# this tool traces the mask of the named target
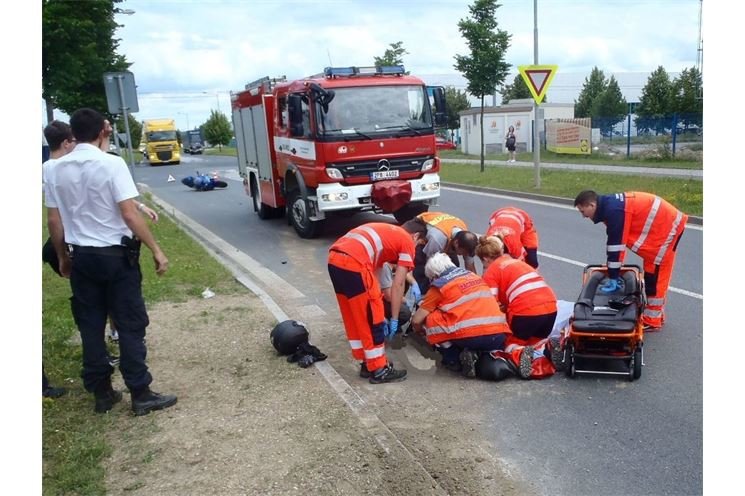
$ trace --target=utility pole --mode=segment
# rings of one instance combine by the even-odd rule
[[[703,0],[700,0],[699,13],[699,23],[698,40],[697,47],[696,68],[701,76],[701,80],[703,80],[703,51],[702,28],[702,4]],[[697,89],[697,98],[701,99],[703,97],[702,90],[702,86]]]
[[[535,184],[536,189],[541,189],[540,164],[540,149],[539,136],[538,101],[534,100],[534,105],[533,112],[534,116],[533,123],[533,153]],[[537,0],[534,0],[534,65],[538,65],[538,30],[537,7]]]

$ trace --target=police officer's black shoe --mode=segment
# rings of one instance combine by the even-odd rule
[[[369,382],[372,384],[379,384],[404,380],[407,374],[407,371],[402,369],[398,370],[393,368],[392,364],[388,363],[386,366],[376,370],[369,378]]]
[[[113,408],[113,405],[121,401],[123,397],[122,392],[112,389],[108,389],[103,391],[95,393],[95,404],[94,411],[97,413],[105,413],[109,411]]]
[[[58,398],[62,396],[66,393],[66,389],[62,387],[57,387],[49,386],[43,390],[43,398],[50,398],[54,399]]]
[[[167,408],[177,403],[177,397],[174,395],[169,395],[152,392],[148,387],[144,389],[136,392],[132,392],[131,398],[132,400],[132,410],[135,416],[140,416],[145,415],[153,411]]]

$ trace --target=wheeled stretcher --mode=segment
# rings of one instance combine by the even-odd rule
[[[567,332],[563,339],[564,365],[567,376],[573,377],[577,374],[606,374],[627,376],[630,382],[641,377],[643,361],[643,333],[642,312],[646,301],[644,289],[643,271],[636,265],[624,265],[620,270],[621,283],[619,289],[611,293],[603,293],[599,289],[607,278],[607,265],[588,265],[583,271],[583,286],[574,308],[574,312]]]

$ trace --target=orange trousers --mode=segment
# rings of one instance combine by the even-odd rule
[[[328,261],[328,270],[334,289],[347,336],[354,358],[365,362],[367,369],[372,372],[387,365],[388,361],[385,352],[384,324],[385,320],[383,298],[379,283],[370,264],[363,264],[342,252],[330,251]]]
[[[660,328],[664,325],[665,317],[664,307],[666,300],[666,296],[671,279],[675,261],[677,248],[678,243],[682,234],[682,230],[676,241],[672,250],[668,251],[662,259],[659,265],[655,265],[653,260],[649,261],[644,259],[644,266],[645,292],[647,296],[647,303],[642,316],[643,324],[651,326],[655,328]]]

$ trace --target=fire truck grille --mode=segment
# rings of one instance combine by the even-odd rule
[[[398,170],[400,175],[409,172],[419,172],[426,160],[435,158],[431,155],[400,158],[389,158],[381,160],[371,160],[354,162],[332,163],[327,166],[340,170],[345,179],[348,178],[369,177],[372,172],[387,170]]]

